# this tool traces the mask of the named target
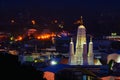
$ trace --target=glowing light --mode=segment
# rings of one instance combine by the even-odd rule
[[[36,24],[35,20],[33,20],[31,21],[33,25]]]
[[[39,61],[35,60],[33,61],[36,63]]]
[[[16,55],[18,55],[18,52],[15,50],[9,50],[9,54]]]
[[[11,23],[14,23],[16,21],[12,20],[11,19]]]
[[[21,41],[22,39],[21,35],[20,37],[19,35],[18,40]]]
[[[59,26],[58,24],[58,27],[63,28],[64,26],[60,24]]]
[[[57,63],[57,61],[53,61],[55,60],[51,61],[50,65],[51,64],[52,65],[56,65]]]
[[[23,39],[23,37],[22,36],[18,36],[15,40],[16,41],[22,41]]]
[[[39,39],[49,39],[55,36],[57,36],[53,33],[51,34],[42,34],[37,36],[36,38]]]
[[[120,63],[120,54],[117,59],[117,62]]]
[[[57,36],[53,33],[50,35],[53,37]]]
[[[14,40],[14,37],[10,37],[10,40]]]
[[[111,36],[116,36],[118,34],[116,33],[111,33]]]
[[[38,36],[37,35],[37,39],[40,39],[42,37]]]
[[[57,23],[59,21],[55,20],[54,19],[54,23]]]

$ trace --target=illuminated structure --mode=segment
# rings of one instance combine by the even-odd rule
[[[92,37],[90,37],[89,47],[88,54],[88,65],[94,65],[94,57],[93,50],[93,46]]]
[[[106,39],[116,41],[120,41],[120,36],[118,35],[116,34],[118,33],[111,33],[111,35],[109,36],[103,37]]]
[[[76,48],[75,52],[73,52],[74,50],[74,45],[72,41],[70,43],[70,51],[69,64],[72,65],[94,65],[94,64],[93,55],[94,57],[93,52],[93,47],[92,38],[89,43],[89,48],[87,53],[87,49],[86,36],[86,29],[84,25],[83,26],[83,21],[81,16],[80,25],[79,27],[78,25],[77,37],[76,44]]]
[[[75,52],[76,58],[76,64],[79,65],[83,65],[84,63],[84,61],[83,60],[88,56],[84,55],[83,54],[84,51],[86,55],[86,49],[87,51],[86,47],[87,49],[86,44],[86,29],[84,25],[83,26],[83,21],[81,16],[80,25],[81,26],[78,26],[77,36],[76,47],[76,54]],[[85,62],[86,64],[86,59]]]
[[[74,65],[75,61],[74,58],[74,46],[73,39],[71,37],[70,48],[69,59],[69,63],[70,65]]]

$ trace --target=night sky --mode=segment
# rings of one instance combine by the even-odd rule
[[[42,24],[38,22],[50,23],[48,22],[55,19],[66,22],[65,23],[65,28],[69,30],[73,30],[75,25],[73,23],[82,16],[83,16],[84,24],[86,27],[88,31],[88,33],[92,33],[93,34],[98,32],[99,33],[103,32],[104,33],[108,34],[111,32],[118,32],[119,34],[120,28],[120,15],[119,17],[120,11],[120,4],[119,6],[120,0],[0,0],[0,24],[7,23],[12,19],[17,19],[15,20],[20,21],[20,19],[24,22],[30,19],[34,19],[37,20],[38,24]]]

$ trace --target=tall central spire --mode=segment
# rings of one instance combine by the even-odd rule
[[[84,44],[86,44],[86,29],[84,25],[83,26],[83,22],[82,15],[80,21],[80,26],[78,26],[77,35],[76,45],[76,49],[77,63],[79,65],[83,65],[83,50],[84,46],[83,48]]]

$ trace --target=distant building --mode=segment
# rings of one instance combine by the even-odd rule
[[[120,41],[120,36],[118,35],[116,34],[118,33],[111,33],[111,35],[109,36],[104,36],[105,39],[116,41]]]

